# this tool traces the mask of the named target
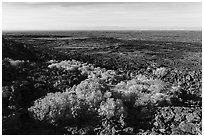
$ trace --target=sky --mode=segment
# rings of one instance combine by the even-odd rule
[[[75,3],[67,2],[62,3],[62,2],[22,2],[2,2],[2,27],[3,31],[16,30],[81,30],[202,30],[202,4],[197,2],[193,3],[181,2],[168,3],[166,2],[162,3],[156,2],[152,3],[130,2],[125,3],[105,2],[101,3],[97,2],[96,3],[84,2],[86,3],[79,2]]]

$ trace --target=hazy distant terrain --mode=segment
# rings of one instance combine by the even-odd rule
[[[202,108],[202,89],[201,85],[202,77],[202,31],[70,31],[28,32],[4,32],[2,43],[2,57],[3,115],[3,134],[201,134]]]
[[[80,37],[98,37],[115,38],[127,40],[139,40],[158,41],[168,41],[187,42],[196,42],[201,43],[202,41],[202,32],[200,31],[49,31],[36,31],[32,32],[26,31],[28,32],[5,32],[5,34],[18,35],[30,35],[49,36],[61,36]]]
[[[72,51],[76,51],[81,54],[88,55],[94,55],[99,54],[102,56],[111,56],[112,54],[120,58],[128,57],[135,60],[141,61],[141,59],[138,60],[139,56],[147,62],[155,62],[160,64],[178,68],[179,67],[185,68],[196,69],[201,68],[201,60],[198,58],[201,58],[201,50],[202,36],[200,31],[141,31],[137,32],[131,31],[106,31],[71,31],[69,32],[24,32],[8,33],[10,38],[14,37],[13,38],[24,43],[28,42],[28,43],[36,45],[40,42],[45,43],[51,43],[46,45],[51,47],[55,47],[55,49],[65,52],[69,52],[71,50],[70,54],[72,54]]]

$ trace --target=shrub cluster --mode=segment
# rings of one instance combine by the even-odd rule
[[[31,62],[19,61],[21,60],[4,59],[4,67],[15,69],[18,74],[20,68],[25,67],[31,68],[29,76],[30,82],[21,82],[8,86],[3,86],[3,105],[4,115],[8,115],[6,110],[11,109],[15,111],[21,108],[28,110],[30,118],[43,123],[47,123],[63,129],[67,129],[67,134],[78,134],[83,132],[83,134],[135,134],[143,125],[147,125],[153,121],[154,124],[151,133],[146,131],[142,134],[150,134],[154,133],[163,134],[174,134],[179,133],[188,134],[199,134],[201,129],[197,132],[194,130],[201,126],[199,119],[196,123],[187,124],[186,120],[191,118],[190,112],[183,110],[178,117],[183,117],[185,114],[186,119],[165,127],[161,126],[166,124],[164,120],[166,118],[176,116],[175,112],[171,113],[167,116],[159,117],[164,114],[164,109],[173,106],[192,105],[192,100],[199,96],[195,90],[199,88],[202,85],[196,85],[196,80],[200,80],[200,78],[196,78],[197,74],[182,73],[162,67],[158,68],[147,68],[146,73],[141,74],[141,72],[130,72],[131,77],[124,76],[124,73],[116,70],[107,70],[103,68],[97,67],[91,64],[83,63],[75,60],[69,61],[60,61],[52,60],[45,63],[40,66]],[[178,130],[170,126],[180,125]],[[183,130],[189,130],[188,128],[193,130],[191,133]],[[193,102],[198,102],[197,100]]]
[[[171,104],[171,98],[170,94],[174,95],[174,93],[179,92],[179,85],[176,86],[169,83],[165,82],[160,79],[152,77],[148,77],[140,74],[135,76],[133,79],[124,81],[121,77],[121,75],[117,74],[116,71],[97,68],[92,65],[73,60],[71,61],[63,61],[56,64],[56,61],[48,66],[51,69],[57,68],[58,69],[64,69],[69,72],[77,71],[81,73],[81,75],[86,75],[87,79],[81,81],[81,83],[70,88],[68,86],[64,92],[50,93],[46,96],[35,101],[34,105],[29,108],[30,115],[35,119],[57,125],[61,124],[67,126],[74,121],[79,121],[79,119],[86,121],[89,121],[88,117],[92,116],[93,120],[101,121],[101,126],[103,127],[100,132],[104,131],[107,127],[103,125],[105,118],[105,124],[113,122],[110,127],[113,128],[114,123],[118,120],[120,125],[126,125],[125,120],[128,116],[128,111],[135,108],[136,109],[139,107],[145,107],[149,105],[158,106]]]

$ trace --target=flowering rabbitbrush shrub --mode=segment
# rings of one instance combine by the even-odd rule
[[[43,98],[39,99],[35,101],[33,106],[28,109],[28,110],[33,118],[42,121],[47,121],[48,123],[57,124],[61,122],[61,123],[65,123],[67,121],[71,120],[75,120],[86,117],[86,115],[95,115],[99,106],[101,101],[105,98],[109,97],[112,95],[108,92],[106,92],[106,88],[105,86],[100,79],[88,79],[86,80],[81,82],[79,85],[75,86],[74,85],[72,89],[67,89],[65,92],[61,93],[59,92],[46,94],[48,95]]]
[[[89,115],[93,109],[89,109],[89,106],[84,102],[78,99],[74,92],[76,91],[68,90],[67,91],[62,93],[58,92],[54,93],[49,93],[43,98],[39,99],[35,101],[33,106],[32,106],[28,109],[30,116],[37,120],[42,121],[46,121],[44,122],[50,123],[54,125],[68,125],[69,123],[70,122],[79,121],[81,117],[86,117],[86,115]]]
[[[103,97],[104,92],[108,89],[107,88],[105,84],[99,79],[87,79],[83,81],[78,85],[77,84],[75,91],[78,99],[80,99],[94,106],[95,106],[99,103],[100,103]]]
[[[31,116],[35,119],[37,119],[41,121],[47,121],[50,123],[55,123],[59,120],[66,120],[74,117],[73,112],[72,114],[73,104],[76,103],[76,100],[72,99],[68,92],[60,93],[61,92],[57,92],[55,93],[48,93],[44,98],[36,100],[34,103],[34,105],[27,110],[29,111]]]
[[[59,68],[63,68],[67,70],[74,70],[78,68],[81,64],[79,61],[71,60],[73,61],[67,60],[69,61],[64,60],[66,61],[62,61],[58,63],[54,63],[49,65],[48,68],[53,68],[54,67]]]
[[[161,78],[165,76],[166,74],[167,76],[168,70],[164,67],[159,67],[161,68],[157,68],[157,69],[153,71],[153,74],[159,78]]]
[[[55,68],[55,67],[59,69],[64,69],[70,71],[74,71],[79,70],[81,74],[81,75],[88,76],[89,79],[94,79],[98,78],[104,80],[105,80],[105,82],[110,84],[117,83],[122,79],[122,76],[116,74],[116,71],[112,70],[106,70],[105,68],[95,67],[91,64],[83,63],[75,60],[69,61],[71,60],[66,61],[66,60],[58,63],[54,62],[53,64],[52,62],[54,61],[49,61],[51,64],[47,67],[50,68]]]
[[[142,105],[140,106],[146,105],[150,103],[154,104],[166,98],[167,94],[168,93],[164,91],[166,90],[170,90],[165,88],[167,88],[167,84],[164,82],[160,80],[156,79],[149,79],[144,76],[140,75],[139,75],[134,79],[130,80],[126,82],[123,81],[116,85],[114,89],[114,91],[121,93],[122,96],[122,100],[126,102],[130,102],[135,105],[138,106]]]
[[[107,99],[105,100],[107,101],[102,101],[100,105],[100,107],[98,111],[100,116],[104,116],[109,119],[113,117],[118,117],[118,118],[123,115],[125,116],[127,112],[126,113],[125,107],[122,101],[123,100],[118,99],[114,100],[114,98],[109,98]]]
[[[2,61],[9,62],[10,65],[14,67],[21,67],[27,62],[29,61],[19,60],[15,60],[8,58],[6,58]]]

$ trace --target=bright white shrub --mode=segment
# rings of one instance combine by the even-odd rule
[[[122,100],[118,99],[114,100],[114,98],[109,98],[105,101],[102,101],[100,105],[100,107],[98,111],[99,113],[99,115],[104,116],[109,119],[113,117],[120,117],[121,115],[125,115],[126,113],[125,107],[124,106]]]
[[[124,82],[123,80],[114,87],[114,91],[122,94],[122,97],[123,101],[130,102],[131,102],[137,106],[143,105],[147,105],[149,103],[155,103],[164,98],[165,97],[164,93],[163,93],[166,88],[166,83],[158,79],[147,78],[147,77],[142,75],[138,75],[134,79]]]
[[[96,104],[102,100],[103,94],[105,92],[105,88],[103,84],[102,84],[100,80],[96,79],[87,79],[83,81],[78,85],[77,86],[75,92],[76,90],[76,94],[78,98],[94,105],[95,104]]]
[[[67,60],[57,63],[53,63],[49,65],[48,64],[48,68],[52,68],[55,67],[59,69],[65,69],[69,71],[73,71],[78,69],[81,73],[83,75],[89,76],[88,77],[88,79],[98,79],[98,78],[103,80],[107,83],[111,84],[120,81],[121,77],[119,74],[118,76],[114,70],[106,70],[105,68],[95,67],[94,66],[90,64],[84,63],[74,60],[70,61],[71,60],[65,61]]]
[[[159,78],[161,78],[165,76],[168,72],[168,70],[164,67],[159,67],[161,68],[157,68],[157,69],[153,71],[153,74]]]
[[[5,58],[3,61],[9,62],[11,66],[16,67],[22,67],[20,66],[24,65],[25,62],[29,62],[30,61],[18,60],[14,60],[10,58]]]
[[[69,94],[66,92],[62,93],[59,92],[55,93],[48,93],[44,98],[36,100],[34,103],[34,105],[28,109],[28,110],[32,116],[33,117],[36,119],[41,120],[39,121],[45,120],[51,123],[54,123],[61,118],[66,119],[70,118],[72,117],[71,110],[71,105],[69,101]]]

